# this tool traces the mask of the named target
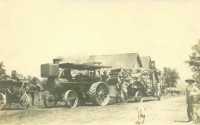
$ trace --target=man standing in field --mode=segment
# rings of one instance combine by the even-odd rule
[[[196,96],[199,92],[199,89],[196,87],[194,83],[196,82],[192,79],[188,79],[186,80],[185,80],[188,84],[186,88],[186,97],[187,107],[187,111],[188,121],[192,121],[193,113],[193,98],[195,94]]]
[[[32,106],[36,105],[35,104],[35,98],[37,94],[39,94],[40,89],[41,89],[39,85],[40,82],[38,78],[37,77],[33,77],[31,81],[30,80],[29,90],[30,91],[28,91],[31,96],[32,102]]]

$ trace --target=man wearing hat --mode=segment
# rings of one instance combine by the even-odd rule
[[[192,105],[193,103],[193,96],[198,93],[199,93],[199,89],[195,86],[195,80],[191,79],[186,79],[188,80],[185,80],[188,84],[186,88],[186,97],[187,107],[187,111],[188,121],[192,121],[193,109]]]

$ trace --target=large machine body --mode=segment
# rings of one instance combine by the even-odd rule
[[[67,106],[71,108],[76,107],[80,104],[87,102],[92,102],[95,104],[102,106],[107,105],[109,102],[109,92],[107,84],[101,80],[101,74],[100,70],[103,68],[108,68],[105,66],[100,66],[85,64],[63,63],[59,63],[61,64],[42,64],[41,67],[41,76],[47,78],[47,82],[45,86],[44,87],[47,93],[44,98],[44,105],[47,107],[54,106],[59,101],[65,102],[66,106]]]

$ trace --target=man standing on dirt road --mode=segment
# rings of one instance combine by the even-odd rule
[[[30,91],[28,91],[31,96],[32,102],[32,106],[36,105],[35,104],[35,98],[36,94],[38,94],[41,89],[39,85],[39,81],[40,82],[38,78],[37,77],[33,77],[31,81],[30,80],[29,90]]]
[[[186,88],[186,97],[187,107],[187,111],[188,121],[192,121],[193,113],[193,96],[198,93],[199,93],[199,89],[196,87],[194,83],[196,82],[192,79],[188,79],[186,80],[185,80],[188,84]]]

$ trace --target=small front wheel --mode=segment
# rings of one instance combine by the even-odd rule
[[[99,82],[92,84],[90,88],[88,93],[89,93],[90,96],[95,103],[100,106],[104,106],[108,104],[110,100],[109,89],[108,87],[105,83]]]
[[[74,108],[78,106],[79,98],[77,93],[73,90],[67,90],[64,95],[64,98],[63,99],[67,107],[68,106],[70,108]]]

